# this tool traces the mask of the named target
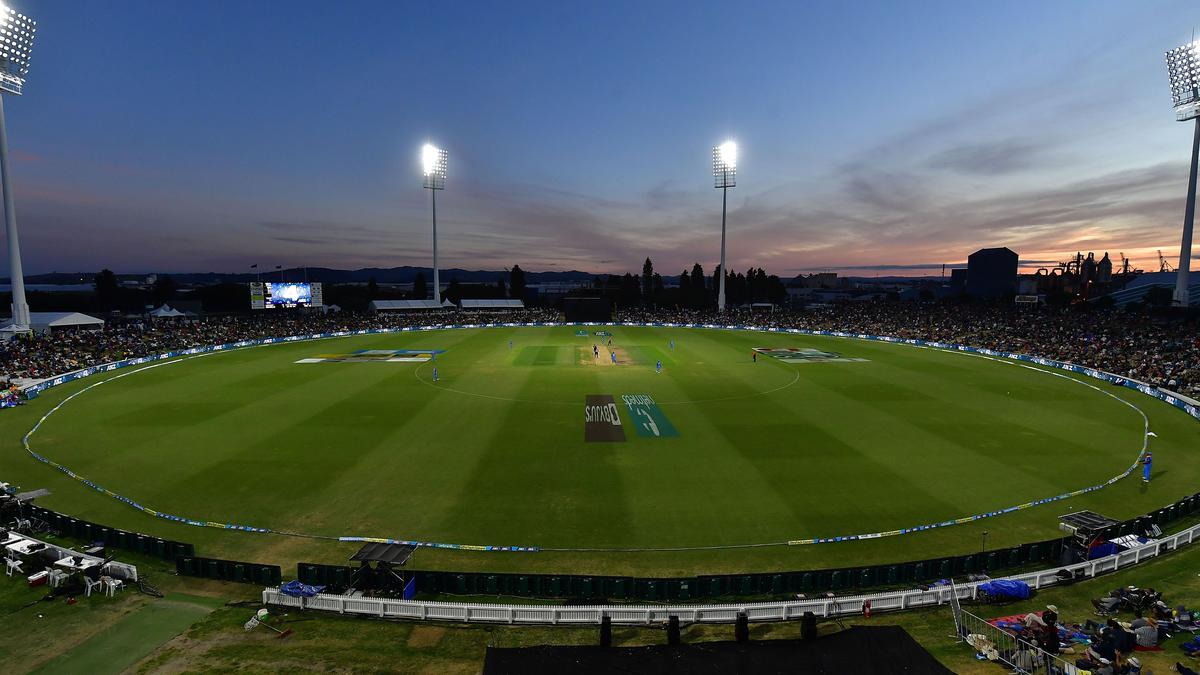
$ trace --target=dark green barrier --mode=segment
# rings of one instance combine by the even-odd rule
[[[194,546],[189,543],[167,540],[105,526],[78,519],[35,505],[28,505],[29,515],[47,522],[52,529],[67,537],[81,540],[88,543],[101,543],[107,548],[130,551],[167,560],[172,560],[180,556],[194,556]]]
[[[297,579],[304,584],[326,586],[329,592],[341,593],[351,586],[352,568],[348,566],[318,564],[314,563],[299,563],[297,569]]]
[[[185,556],[181,556],[176,559],[176,572],[182,576],[189,576],[261,585],[279,585],[282,580],[281,568],[279,566],[245,562]]]

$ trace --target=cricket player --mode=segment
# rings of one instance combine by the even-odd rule
[[[673,351],[675,346],[675,342],[672,338],[669,343],[669,348],[672,352]]]
[[[656,363],[656,373],[661,374],[662,368],[662,362],[660,358]]]
[[[616,360],[615,352],[610,352],[611,362],[614,364],[618,363],[617,362],[617,358]]]
[[[508,342],[508,347],[510,351],[512,350],[513,346],[513,341],[510,339]]]
[[[1143,457],[1142,461],[1143,467],[1143,483],[1149,483],[1150,481],[1152,466],[1152,453],[1148,450]]]
[[[435,366],[432,371],[432,377],[434,382],[438,382],[438,370],[436,366]]]

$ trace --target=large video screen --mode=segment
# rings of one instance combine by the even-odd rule
[[[251,304],[254,309],[288,308],[305,307],[318,307],[322,305],[321,288],[320,283],[278,282],[256,282],[251,284]]]

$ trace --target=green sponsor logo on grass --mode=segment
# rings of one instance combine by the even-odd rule
[[[628,394],[621,397],[627,408],[633,425],[639,436],[658,438],[679,436],[678,432],[658,406],[649,395],[639,394]]]
[[[590,333],[586,330],[581,329],[576,331],[575,335],[578,337],[588,337]]]

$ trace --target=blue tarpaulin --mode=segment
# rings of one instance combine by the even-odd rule
[[[325,590],[326,586],[311,586],[298,581],[294,580],[280,586],[280,592],[291,597],[312,597]]]
[[[980,585],[978,589],[993,598],[1002,599],[1026,599],[1030,597],[1030,588],[1025,582],[1013,580],[994,580]]]

